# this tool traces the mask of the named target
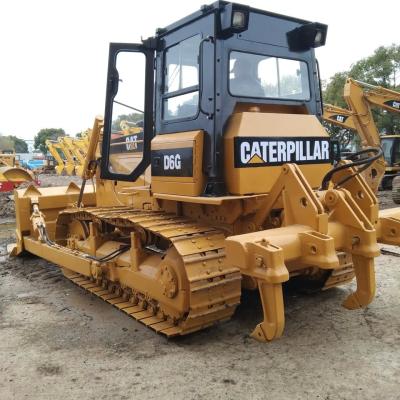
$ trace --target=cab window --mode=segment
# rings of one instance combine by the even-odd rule
[[[386,138],[381,141],[381,146],[382,148],[385,161],[388,165],[391,165],[392,161],[392,153],[394,141],[393,139]]]
[[[198,113],[198,107],[199,97],[198,93],[199,87],[199,66],[198,61],[199,47],[201,39],[201,35],[197,35],[182,41],[166,50],[165,55],[163,110],[163,120],[172,120],[193,117]]]
[[[302,61],[274,57],[242,52],[232,51],[230,55],[230,65],[229,88],[232,95],[249,97],[306,100],[310,100],[310,91],[307,64]]]

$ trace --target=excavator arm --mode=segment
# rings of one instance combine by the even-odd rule
[[[64,137],[60,139],[63,143],[68,149],[73,156],[75,169],[75,174],[80,176],[82,175],[83,167],[85,160],[86,155],[84,151],[77,145],[76,140],[70,137]]]
[[[327,122],[338,126],[345,129],[353,130],[357,130],[355,123],[353,114],[350,110],[329,104],[324,104],[324,108],[323,119]]]
[[[350,109],[353,113],[353,119],[356,129],[360,135],[362,146],[365,147],[370,146],[375,147],[379,147],[381,143],[379,132],[375,124],[371,110],[370,104],[365,100],[363,88],[358,82],[350,78],[348,78],[344,87],[344,98]]]
[[[387,110],[387,111],[400,113],[400,93],[396,91],[379,86],[372,85],[358,81],[354,81],[364,89],[364,94],[365,98],[371,105]]]
[[[381,147],[381,141],[378,129],[375,124],[371,110],[370,103],[365,99],[363,87],[356,81],[350,78],[348,78],[344,87],[344,98],[352,113],[354,124],[361,140],[361,145],[363,148],[370,147]],[[364,175],[367,181],[375,193],[377,192],[385,172],[386,165],[383,156],[377,160],[366,170]]]
[[[56,172],[60,175],[63,173],[65,166],[64,160],[60,154],[60,151],[63,155],[64,154],[61,149],[57,141],[46,140],[46,146],[51,155],[53,156],[56,161],[58,165],[55,168]]]
[[[69,175],[74,175],[76,174],[75,169],[75,165],[76,163],[74,154],[72,153],[66,144],[62,139],[63,138],[58,138],[58,144],[64,154],[66,158],[65,169],[66,174]]]

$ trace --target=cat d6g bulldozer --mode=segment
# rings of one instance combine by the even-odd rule
[[[105,116],[95,120],[84,165],[82,186],[40,188],[30,187],[16,191],[17,242],[10,250],[14,256],[26,251],[58,264],[70,280],[158,332],[170,337],[188,334],[231,318],[240,302],[243,289],[259,289],[264,319],[257,322],[252,336],[261,341],[268,341],[281,336],[284,328],[284,306],[282,285],[291,278],[317,289],[325,289],[350,282],[355,276],[357,287],[342,304],[348,309],[364,308],[373,300],[375,292],[374,258],[380,254],[378,242],[398,245],[400,241],[400,210],[394,209],[379,212],[377,198],[360,173],[383,155],[379,148],[368,148],[346,160],[341,160],[321,123],[322,103],[318,67],[313,49],[325,44],[327,25],[276,14],[233,3],[220,1],[207,6],[169,26],[139,44],[115,43],[110,44]],[[137,114],[142,114],[143,133],[132,135],[120,134],[121,120],[138,120]],[[94,178],[95,185],[85,184]]]

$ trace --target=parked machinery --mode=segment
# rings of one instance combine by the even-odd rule
[[[18,158],[14,150],[0,150],[0,192],[8,192],[12,190],[23,182],[32,181],[34,178],[32,174],[24,168],[20,167]]]
[[[256,325],[252,336],[261,341],[269,341],[282,335],[285,324],[282,285],[290,279],[297,279],[316,288],[328,288],[349,282],[356,276],[357,287],[342,304],[349,309],[364,307],[373,300],[375,293],[374,258],[379,255],[378,242],[400,244],[400,209],[379,211],[376,197],[359,172],[382,156],[380,148],[369,148],[363,151],[364,159],[340,162],[333,167],[334,153],[329,137],[318,119],[322,117],[320,87],[314,49],[325,44],[327,26],[276,14],[233,3],[216,2],[163,29],[140,44],[112,43],[110,47],[105,118],[95,120],[83,170],[83,184],[80,188],[73,184],[63,188],[31,188],[16,191],[17,243],[9,249],[14,256],[25,250],[58,264],[69,279],[155,330],[168,336],[184,335],[228,319],[233,315],[244,289],[259,289],[265,320]],[[113,137],[112,124],[134,107],[144,111],[143,136],[134,140]],[[95,176],[95,190],[85,182]]]
[[[61,175],[64,173],[65,169],[65,161],[66,157],[62,151],[61,147],[58,142],[59,141],[50,140],[46,140],[46,146],[48,150],[56,162],[55,170],[57,174]]]
[[[375,145],[379,143],[383,151],[383,156],[385,163],[385,169],[382,177],[382,171],[379,167],[380,175],[371,176],[370,172],[363,174],[375,192],[378,188],[380,184],[383,189],[391,188],[393,178],[400,170],[400,135],[382,135],[380,136],[372,117],[372,112],[362,125],[350,110],[328,104],[324,104],[323,119],[327,122],[348,130],[356,131],[360,138],[364,138],[364,147],[367,142],[371,145]]]
[[[357,132],[363,132],[361,138],[362,146],[380,145],[382,138],[382,145],[384,152],[382,159],[376,161],[374,166],[370,168],[371,179],[376,181],[379,185],[382,179],[382,187],[387,188],[391,188],[393,177],[398,173],[400,165],[400,144],[398,135],[388,135],[384,138],[379,136],[379,133],[374,122],[371,107],[380,107],[393,112],[400,112],[399,108],[397,107],[400,103],[400,93],[382,87],[374,86],[348,78],[344,88],[344,97],[349,107],[353,112],[355,122],[357,126]]]
[[[82,166],[79,159],[76,154],[76,150],[71,142],[73,138],[65,137],[59,137],[58,140],[46,140],[46,147],[57,163],[55,167],[57,174],[62,175],[68,175],[70,176],[82,173]]]
[[[77,145],[77,139],[76,139],[66,136],[59,138],[59,140],[68,150],[71,155],[72,155],[73,159],[74,166],[73,175],[82,175],[83,171],[83,167],[86,155],[86,153],[82,148]]]
[[[60,137],[57,141],[47,140],[46,142],[46,146],[56,162],[58,163],[55,169],[58,174],[73,175],[82,175],[83,167],[85,160],[89,142],[90,130],[85,131],[81,137],[73,138],[68,136]]]

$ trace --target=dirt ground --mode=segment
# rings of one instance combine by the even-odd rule
[[[340,304],[351,290],[351,286],[310,295],[285,290],[286,328],[282,338],[269,344],[262,344],[250,338],[249,334],[263,316],[256,293],[244,294],[241,305],[232,320],[201,332],[173,340],[167,340],[111,306],[78,288],[62,276],[57,267],[33,256],[9,259],[6,254],[6,244],[13,240],[13,219],[9,212],[7,217],[0,217],[0,399],[169,399],[396,399],[400,399],[400,257],[381,255],[376,261],[377,281],[377,293],[375,301],[365,310],[347,311]],[[392,206],[389,193],[385,192],[378,195],[387,208]],[[52,184],[55,178],[42,180],[43,185]],[[383,246],[394,251],[399,251],[389,246]]]

